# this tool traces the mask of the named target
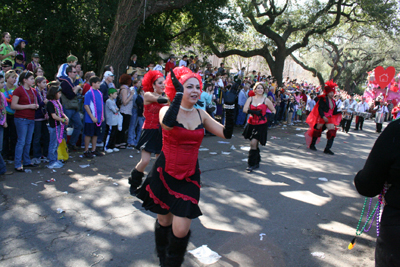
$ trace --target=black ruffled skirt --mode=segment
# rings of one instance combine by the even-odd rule
[[[198,161],[196,165],[196,170],[194,174],[188,178],[181,180],[176,179],[164,171],[165,167],[165,157],[162,152],[157,159],[146,179],[138,192],[137,197],[143,201],[142,207],[157,214],[165,215],[170,212],[174,215],[180,217],[185,217],[191,219],[196,218],[202,214],[198,204],[200,197],[200,171]]]
[[[262,124],[258,125],[253,125],[248,123],[245,128],[242,135],[243,135],[245,139],[249,139],[250,140],[255,139],[259,141],[262,146],[265,146],[267,142],[267,134],[268,128],[267,123]]]
[[[139,150],[144,150],[150,153],[159,154],[161,153],[162,145],[162,134],[161,125],[159,129],[142,129],[140,138],[135,148]]]

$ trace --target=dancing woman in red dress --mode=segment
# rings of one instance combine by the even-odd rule
[[[159,120],[159,112],[161,108],[167,105],[168,99],[163,96],[165,85],[165,80],[163,74],[160,72],[151,70],[145,74],[142,82],[144,93],[144,110],[143,114],[145,118],[140,138],[136,147],[136,149],[141,150],[141,159],[139,162],[131,172],[131,177],[129,178],[130,190],[131,195],[136,195],[137,189],[141,184],[145,168],[150,163],[151,153],[155,153],[156,157],[160,154],[162,146],[162,137],[161,126]]]
[[[231,139],[234,125],[235,92],[227,92],[224,97],[225,102],[226,122],[224,127],[203,110],[194,108],[200,96],[202,88],[201,77],[185,67],[179,67],[172,70],[167,77],[165,91],[169,99],[174,100],[169,107],[163,107],[160,111],[160,120],[162,128],[163,140],[162,151],[143,184],[139,189],[137,197],[143,201],[142,207],[157,214],[157,220],[155,226],[155,238],[157,254],[160,260],[160,266],[181,266],[189,239],[191,220],[196,218],[202,214],[198,205],[200,194],[200,172],[198,160],[198,151],[204,135],[204,129],[222,138]]]
[[[325,148],[324,153],[334,155],[334,153],[330,150],[333,144],[336,134],[337,130],[336,126],[340,124],[341,118],[342,117],[341,113],[337,111],[337,107],[333,98],[337,84],[332,81],[328,81],[325,85],[324,90],[324,94],[318,97],[317,103],[309,115],[306,121],[310,128],[305,135],[307,144],[311,150],[317,151],[315,146],[319,141],[323,131],[327,128],[327,143]]]

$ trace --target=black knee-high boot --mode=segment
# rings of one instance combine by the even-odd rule
[[[256,168],[257,162],[258,153],[257,149],[252,149],[249,151],[248,162],[248,166],[245,171],[252,172],[252,170]]]
[[[257,148],[257,156],[256,163],[255,167],[258,168],[259,168],[259,164],[261,161],[260,150],[258,146]]]
[[[318,141],[318,137],[314,137],[313,136],[312,141],[309,148],[310,148],[310,150],[316,151],[317,150],[315,146],[316,144],[317,139]]]
[[[155,240],[157,256],[158,256],[160,262],[160,266],[163,267],[165,266],[166,252],[167,247],[169,243],[168,238],[172,228],[172,225],[171,225],[167,227],[161,226],[157,220],[155,224]]]
[[[130,194],[134,196],[136,195],[138,187],[142,184],[142,178],[144,177],[144,173],[143,172],[139,172],[135,167],[131,172],[131,177],[129,178],[130,190]]]
[[[334,153],[330,150],[332,146],[334,141],[334,137],[331,137],[333,138],[327,140],[327,143],[325,148],[324,153],[332,155],[334,155]]]
[[[185,237],[181,238],[176,237],[173,233],[173,231],[170,231],[169,236],[169,242],[166,253],[165,267],[179,267],[183,263],[186,250],[191,232],[189,231],[187,235]]]

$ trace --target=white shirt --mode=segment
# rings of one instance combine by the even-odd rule
[[[388,110],[386,106],[383,106],[379,105],[375,107],[374,110],[377,110],[377,113],[388,113]]]
[[[360,102],[357,106],[357,111],[360,112],[366,112],[369,110],[369,106],[366,102],[362,103],[364,102]]]
[[[353,99],[351,103],[350,104],[350,99],[346,99],[344,103],[344,106],[343,111],[345,111],[351,114],[355,111],[357,103],[354,99]]]
[[[162,72],[163,68],[161,65],[158,64],[152,69],[155,70]]]
[[[342,111],[342,105],[343,103],[341,99],[339,99],[336,101],[337,111],[340,112]]]
[[[182,59],[179,61],[179,67],[183,66],[187,67],[187,62]]]

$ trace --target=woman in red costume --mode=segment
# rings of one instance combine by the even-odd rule
[[[160,261],[160,266],[181,266],[189,239],[191,221],[202,214],[198,205],[200,194],[200,173],[198,159],[198,151],[204,135],[204,129],[222,138],[231,139],[234,125],[234,105],[236,94],[231,90],[224,95],[226,125],[222,126],[203,110],[194,108],[200,96],[202,88],[201,77],[185,67],[178,67],[168,73],[165,91],[169,99],[174,100],[169,107],[163,107],[160,111],[160,119],[163,137],[163,146],[162,151],[143,184],[139,189],[137,197],[143,201],[142,207],[157,214],[157,220],[155,224],[155,239],[157,255]]]
[[[337,84],[332,81],[325,82],[324,93],[318,97],[317,103],[309,115],[306,121],[310,128],[305,135],[307,144],[311,150],[317,151],[315,146],[319,141],[323,131],[327,128],[327,143],[325,148],[324,153],[334,155],[334,153],[330,150],[333,144],[334,139],[336,135],[337,130],[336,126],[340,124],[341,118],[342,117],[341,113],[337,111],[337,107],[333,98],[335,93],[335,89]]]
[[[261,159],[260,152],[258,145],[259,143],[263,146],[265,146],[267,141],[267,117],[266,112],[268,108],[272,114],[276,112],[272,102],[268,98],[264,96],[264,85],[258,81],[253,88],[254,96],[248,98],[244,106],[243,112],[250,114],[248,121],[243,133],[244,138],[250,140],[250,149],[248,157],[248,166],[245,171],[251,172],[255,169],[259,168],[259,164]]]
[[[168,104],[168,99],[163,96],[165,86],[164,84],[165,80],[163,74],[158,71],[150,71],[145,74],[142,82],[144,93],[144,110],[143,114],[145,118],[140,138],[136,147],[136,149],[141,150],[141,159],[139,162],[131,172],[131,176],[129,179],[131,195],[135,195],[138,187],[141,185],[144,174],[144,170],[150,161],[151,153],[155,153],[156,157],[160,154],[162,146],[162,137],[161,126],[159,120],[159,113],[160,109]]]

